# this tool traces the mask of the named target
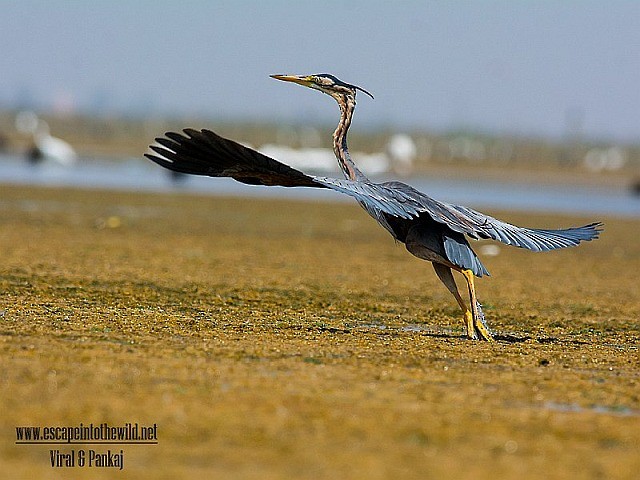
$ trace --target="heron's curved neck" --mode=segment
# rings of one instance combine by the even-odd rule
[[[367,177],[360,171],[352,160],[348,151],[347,140],[347,133],[350,126],[355,106],[355,98],[347,95],[337,98],[341,113],[341,116],[337,127],[333,134],[333,146],[335,155],[346,178],[352,180],[367,180]]]

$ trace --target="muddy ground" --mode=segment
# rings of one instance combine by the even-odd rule
[[[498,341],[490,344],[466,340],[456,303],[437,279],[430,265],[409,255],[356,206],[348,203],[313,203],[14,187],[0,187],[0,432],[0,457],[5,478],[113,478],[117,473],[107,468],[51,468],[50,450],[124,450],[124,467],[118,477],[142,479],[207,478],[277,479],[488,478],[637,478],[640,467],[640,241],[640,221],[609,218],[575,218],[493,212],[510,221],[531,226],[561,227],[603,219],[607,228],[601,239],[574,249],[540,255],[502,246],[497,256],[481,256],[493,276],[478,281],[479,295]],[[89,446],[15,445],[15,426],[73,426],[93,422],[158,424],[158,445]]]

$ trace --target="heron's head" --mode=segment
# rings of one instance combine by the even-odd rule
[[[375,98],[371,94],[362,88],[357,86],[345,83],[334,76],[330,74],[316,74],[314,75],[271,75],[271,77],[279,80],[296,83],[313,89],[318,90],[331,96],[335,99],[339,101],[345,96],[351,96],[355,99],[356,91],[361,91],[372,98]]]

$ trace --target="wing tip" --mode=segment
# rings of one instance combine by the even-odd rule
[[[570,229],[585,235],[585,238],[579,238],[578,241],[590,241],[599,238],[600,234],[604,231],[604,222],[597,221],[574,229]]]

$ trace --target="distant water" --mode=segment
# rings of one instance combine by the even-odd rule
[[[210,195],[319,200],[351,200],[345,196],[331,191],[318,189],[250,186],[225,178],[214,179],[206,177],[188,176],[173,180],[168,171],[143,158],[132,158],[128,160],[92,159],[82,159],[72,168],[46,162],[37,166],[30,165],[21,157],[0,155],[0,184],[14,184],[162,192],[190,192]],[[640,197],[635,197],[628,191],[605,188],[574,186],[511,184],[483,181],[443,180],[420,177],[413,177],[404,181],[432,197],[442,201],[478,208],[598,215],[611,215],[640,218]]]

